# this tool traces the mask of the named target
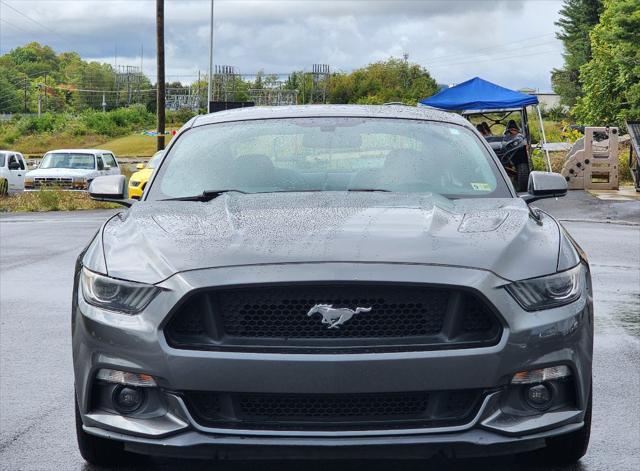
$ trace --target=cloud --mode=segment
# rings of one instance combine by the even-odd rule
[[[511,0],[494,1],[474,0],[370,1],[270,0],[216,0],[215,15],[214,55],[216,63],[234,65],[243,73],[254,73],[260,70],[277,73],[310,68],[313,63],[329,63],[334,70],[348,71],[371,62],[408,53],[411,60],[424,65],[440,83],[460,82],[477,74],[511,87],[531,86],[549,90],[549,70],[562,64],[561,46],[554,36],[554,24],[561,1]],[[59,51],[74,50],[86,58],[112,62],[117,48],[118,64],[140,64],[140,49],[144,48],[145,72],[155,77],[155,2],[148,0],[83,1],[7,0],[9,4],[33,18],[35,22],[0,4],[0,50],[4,51],[33,40],[49,44]],[[205,71],[208,63],[209,4],[207,0],[166,1],[166,54],[167,74],[170,79],[194,80],[198,70]]]

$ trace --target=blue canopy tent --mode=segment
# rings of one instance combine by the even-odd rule
[[[546,154],[549,170],[551,169],[549,156],[546,147],[546,139],[537,97],[509,89],[487,81],[478,76],[420,101],[422,105],[444,110],[461,112],[470,110],[479,111],[492,111],[514,109],[522,109],[528,106],[535,106],[539,120],[544,149]]]
[[[472,110],[489,110],[511,108],[519,108],[539,104],[536,96],[526,94],[505,88],[477,77],[467,81],[442,91],[430,97],[419,101],[424,105],[440,109],[453,111]]]

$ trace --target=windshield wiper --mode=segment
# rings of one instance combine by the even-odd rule
[[[225,193],[231,192],[235,192],[243,194],[247,194],[248,193],[240,190],[232,189],[227,189],[223,190],[204,190],[201,194],[197,195],[183,197],[167,198],[160,201],[204,201],[204,202],[212,200]]]
[[[373,188],[351,188],[346,191],[350,192],[391,192],[390,190]]]

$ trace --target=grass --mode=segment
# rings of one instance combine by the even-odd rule
[[[0,212],[24,212],[47,211],[71,211],[85,209],[109,209],[121,207],[115,204],[98,202],[90,199],[87,193],[65,191],[52,189],[46,189],[41,191],[29,192],[25,192],[10,196],[0,197]]]
[[[112,151],[118,156],[150,156],[154,154],[156,150],[157,137],[144,135],[138,133],[111,140],[97,144],[99,148]],[[165,144],[169,143],[171,139],[171,136],[165,136]]]
[[[105,139],[103,135],[90,134],[77,136],[64,133],[47,133],[42,133],[22,136],[16,139],[14,143],[5,145],[4,147],[16,150],[26,155],[31,155],[36,154],[41,155],[52,149],[69,148],[92,148],[96,146]]]
[[[133,134],[119,138],[111,139],[103,135],[94,134],[80,135],[71,135],[67,133],[52,133],[47,132],[22,136],[6,147],[19,151],[26,155],[41,155],[50,150],[68,148],[98,148],[112,151],[117,156],[152,156],[156,150],[156,137],[144,135],[140,133]],[[171,139],[170,135],[165,138],[166,145]]]

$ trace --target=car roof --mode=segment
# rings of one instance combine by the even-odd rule
[[[293,106],[249,107],[211,113],[195,117],[191,123],[190,128],[209,124],[248,120],[310,117],[360,117],[383,118],[412,119],[433,121],[456,124],[467,127],[473,127],[467,120],[456,114],[425,107],[419,107],[399,105],[297,105]]]
[[[55,150],[48,151],[45,153],[79,153],[92,154],[105,153],[109,153],[113,154],[113,152],[107,150],[99,149],[57,149]]]

